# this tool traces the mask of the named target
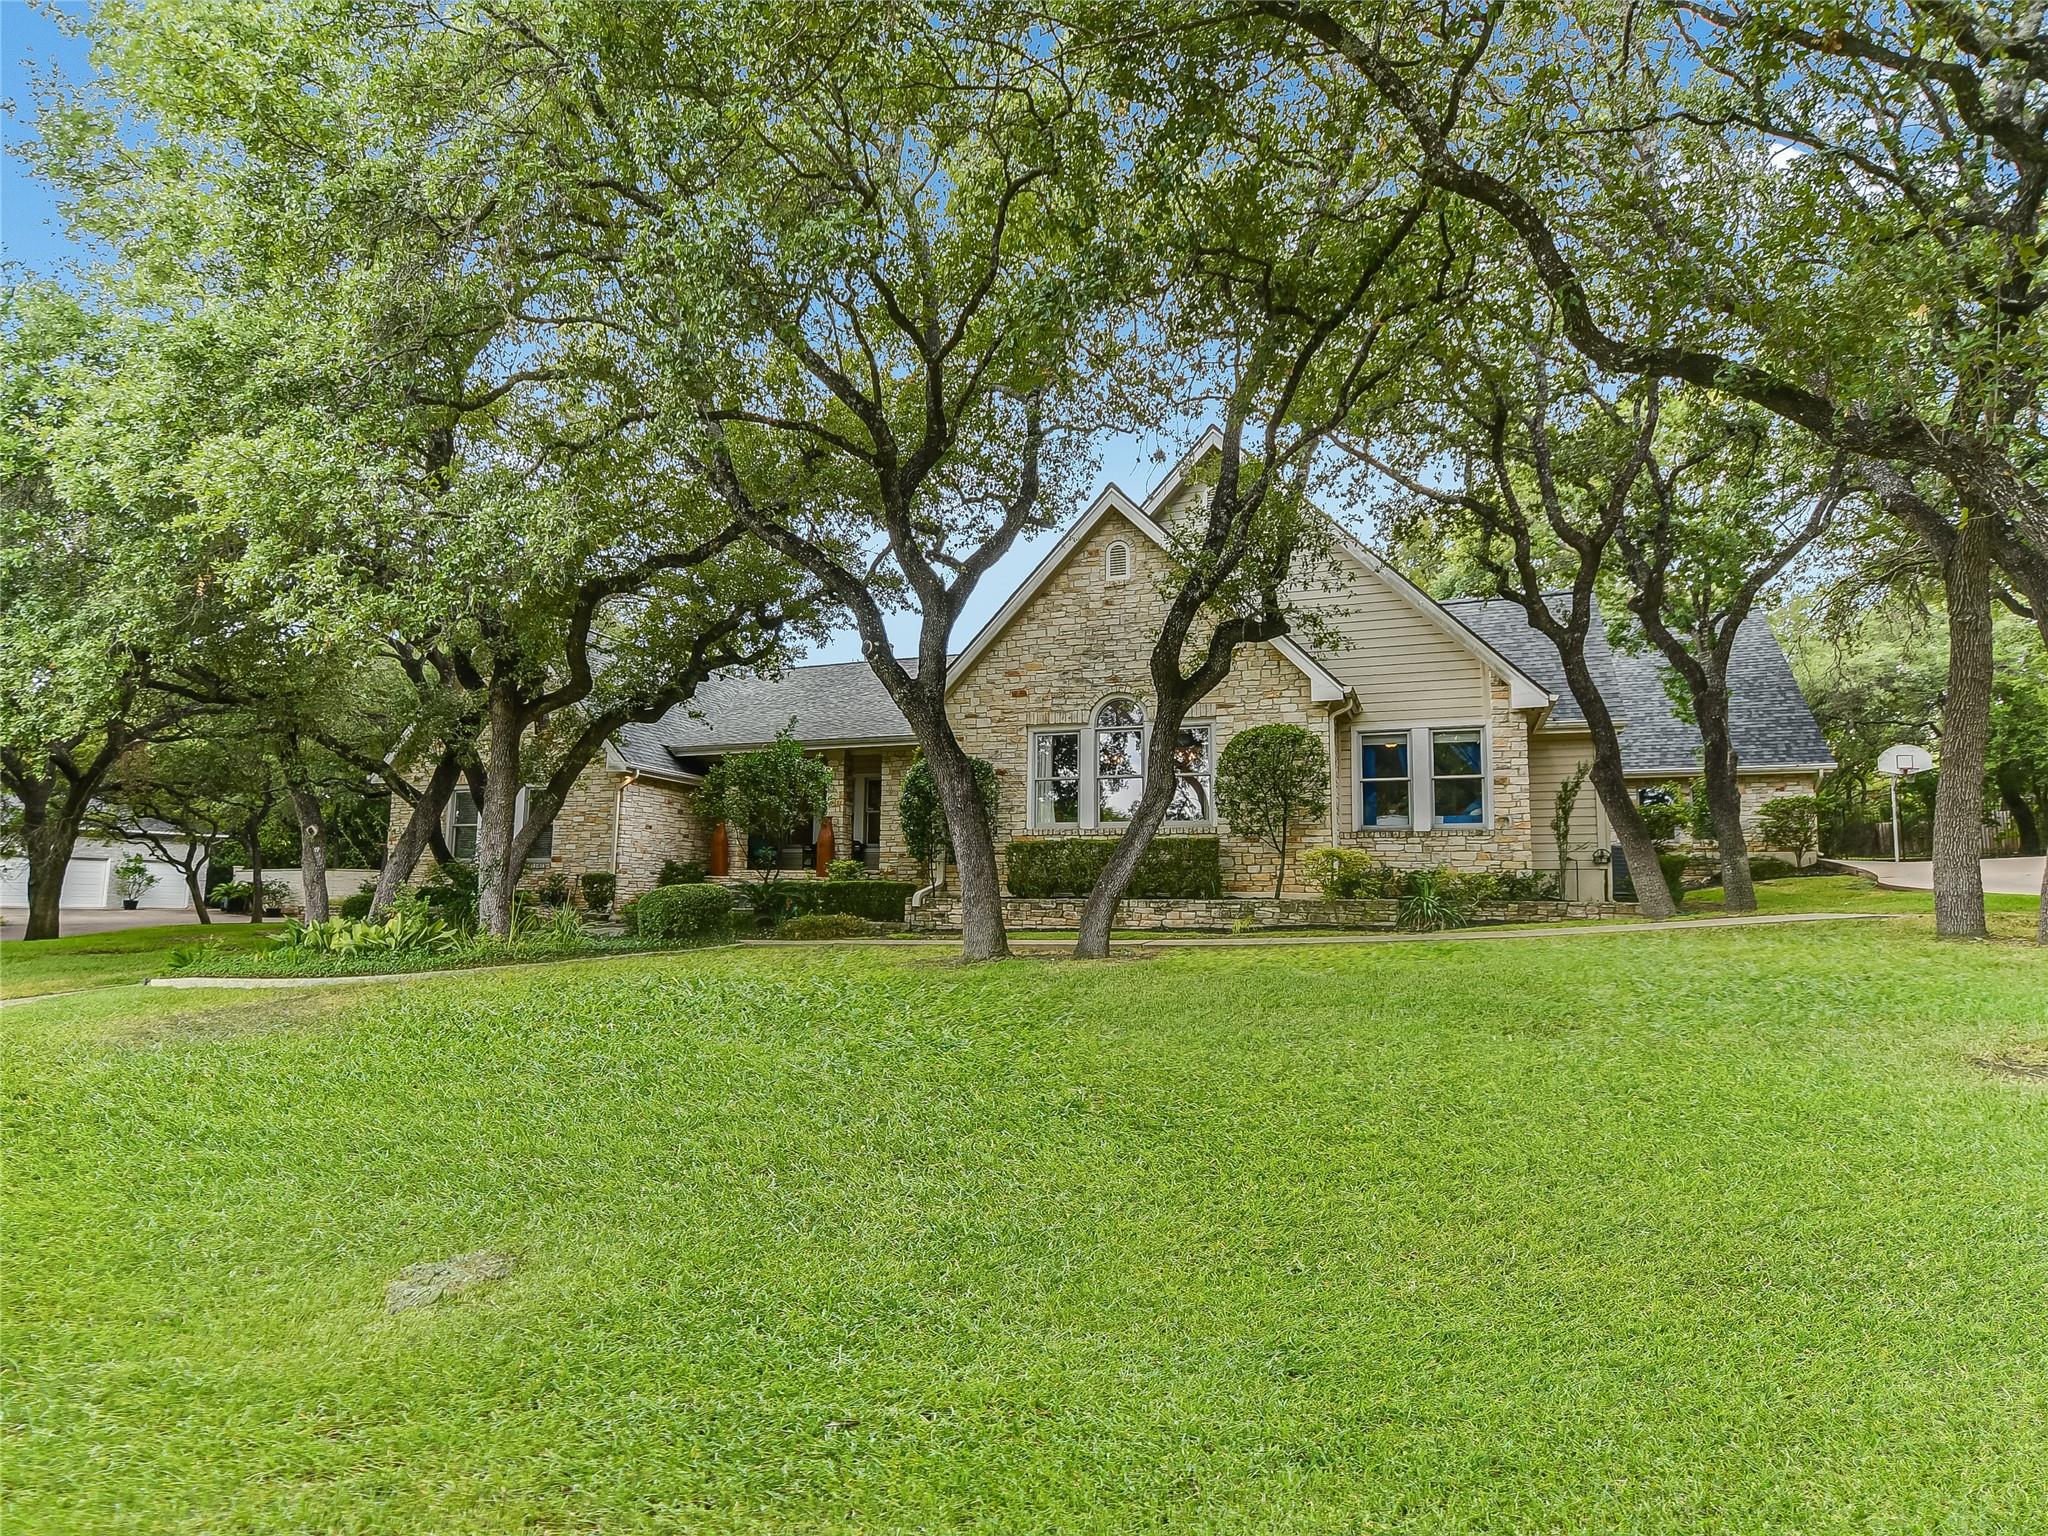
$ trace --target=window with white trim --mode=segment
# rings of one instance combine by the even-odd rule
[[[1485,822],[1484,741],[1480,728],[1432,729],[1431,733],[1432,810],[1435,823],[1450,826],[1483,826]]]
[[[1104,579],[1111,584],[1127,582],[1130,572],[1130,548],[1127,542],[1116,539],[1108,545],[1105,554]]]
[[[472,862],[476,859],[479,824],[478,808],[469,787],[463,786],[452,791],[446,813],[445,838],[452,856],[459,861]],[[545,861],[551,857],[554,826],[551,821],[536,837],[527,854],[527,862]],[[515,813],[515,826],[522,829],[526,823],[531,790],[522,788],[518,797]]]
[[[1359,733],[1355,741],[1359,776],[1359,824],[1362,828],[1407,829],[1412,825],[1409,756],[1410,736],[1408,732]]]
[[[1114,698],[1100,706],[1087,729],[1067,728],[1034,731],[1031,735],[1030,822],[1034,828],[1118,826],[1130,820],[1143,793],[1146,718],[1143,706],[1131,698]],[[1176,787],[1165,819],[1171,824],[1206,824],[1214,821],[1214,754],[1212,727],[1205,723],[1182,726],[1173,751]]]

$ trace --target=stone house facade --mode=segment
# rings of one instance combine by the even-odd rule
[[[1339,529],[1296,594],[1309,619],[1293,638],[1242,647],[1226,680],[1194,709],[1175,751],[1182,792],[1164,832],[1217,835],[1227,893],[1271,895],[1276,854],[1232,832],[1214,808],[1216,761],[1238,731],[1282,721],[1308,729],[1325,746],[1333,790],[1327,818],[1301,829],[1288,851],[1286,891],[1308,894],[1300,856],[1316,845],[1364,849],[1389,865],[1507,871],[1559,867],[1553,820],[1560,788],[1591,753],[1584,722],[1553,651],[1511,603],[1432,600]],[[1158,630],[1170,527],[1204,495],[1193,472],[1215,445],[1212,433],[1141,503],[1107,489],[952,663],[948,699],[955,732],[968,751],[993,763],[1002,788],[997,854],[1014,839],[1115,835],[1146,751],[1150,648]],[[864,662],[797,667],[772,678],[718,677],[661,722],[624,729],[563,807],[543,869],[616,871],[621,900],[650,888],[666,859],[714,863],[713,832],[692,809],[692,790],[716,757],[765,745],[787,727],[832,770],[830,810],[807,828],[727,832],[725,868],[743,875],[752,849],[797,875],[818,865],[828,823],[832,852],[894,879],[923,877],[903,847],[898,816],[902,782],[917,753],[910,728]],[[1810,793],[1833,762],[1775,641],[1760,620],[1739,649],[1733,680],[1747,812],[1780,793]],[[1697,772],[1697,735],[1674,714],[1654,660],[1611,650],[1602,631],[1593,644],[1595,678],[1621,720],[1628,773],[1646,795]],[[1609,833],[1590,786],[1579,794],[1563,849],[1567,896],[1582,903],[1610,901]]]

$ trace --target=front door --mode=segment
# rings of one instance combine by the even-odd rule
[[[882,780],[878,775],[861,779],[860,839],[864,845],[863,858],[866,867],[871,871],[879,870],[880,856],[882,809]]]

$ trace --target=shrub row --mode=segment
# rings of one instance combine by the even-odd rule
[[[1495,902],[1557,899],[1560,893],[1554,871],[1461,871],[1438,867],[1418,869],[1401,868],[1374,860],[1368,852],[1362,849],[1318,847],[1303,855],[1303,868],[1328,900],[1402,900],[1418,889],[1419,882],[1434,896],[1447,892],[1470,907]]]
[[[1095,885],[1120,840],[1115,838],[1018,838],[1007,844],[1008,890],[1012,896],[1030,898],[1085,896]],[[1127,893],[1132,898],[1218,898],[1222,893],[1219,839],[1213,836],[1163,836],[1155,839],[1139,862]]]
[[[862,879],[817,881],[801,880],[762,882],[749,891],[757,917],[764,925],[777,926],[795,917],[813,914],[848,914],[878,922],[901,923],[905,918],[905,904],[917,887],[912,882]]]

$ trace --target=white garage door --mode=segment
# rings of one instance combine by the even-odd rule
[[[66,908],[105,908],[109,903],[109,876],[111,860],[104,858],[88,858],[74,857],[66,867],[59,904]]]
[[[157,883],[144,892],[139,902],[141,908],[187,908],[191,899],[181,869],[170,863],[153,859],[145,862],[147,871],[156,877]],[[202,870],[202,890],[204,882]]]

